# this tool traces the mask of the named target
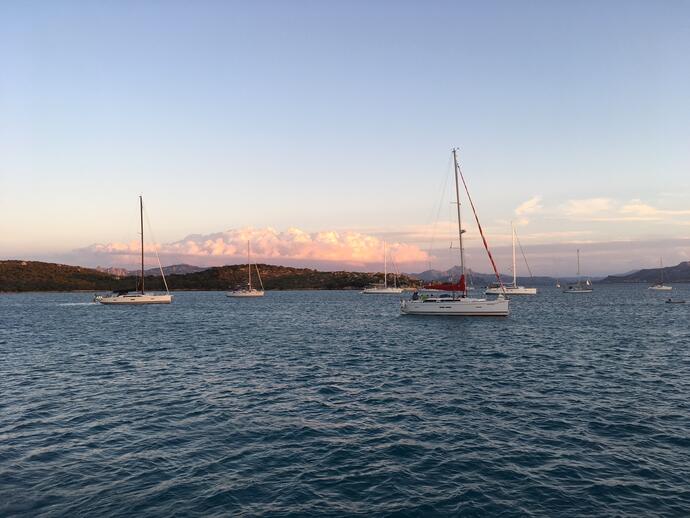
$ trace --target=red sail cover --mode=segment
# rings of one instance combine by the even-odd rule
[[[457,284],[447,283],[429,284],[424,286],[424,289],[430,289],[446,291],[464,292],[466,288],[465,283],[465,277],[463,274]]]

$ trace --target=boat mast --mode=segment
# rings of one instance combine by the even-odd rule
[[[383,241],[384,265],[384,288],[387,288],[387,262],[386,247],[386,243],[387,242]]]
[[[250,292],[252,288],[251,285],[251,272],[250,251],[250,242],[248,239],[247,243],[247,247],[248,267],[248,286]]]
[[[458,166],[457,157],[457,148],[453,148],[452,152],[454,164],[455,183],[458,226],[458,230],[460,254],[460,261],[461,277],[464,281],[465,270],[464,251],[462,236],[463,232],[461,221],[461,216],[459,192]],[[465,282],[464,296],[468,295]]]
[[[580,252],[578,248],[577,251],[577,271],[578,285],[581,284],[580,264]]]
[[[661,256],[660,259],[660,279],[661,279],[660,283],[662,286],[664,282],[663,271],[663,260]]]
[[[515,224],[511,221],[510,223],[510,227],[513,232],[513,288],[517,288],[517,271],[515,268]]]
[[[142,196],[139,196],[140,202],[140,223],[141,245],[141,294],[144,295],[144,239],[143,216],[143,203]]]

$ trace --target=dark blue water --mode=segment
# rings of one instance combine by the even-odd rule
[[[664,305],[665,294],[649,292],[643,287],[599,287],[593,295],[564,295],[550,287],[537,297],[515,298],[508,319],[475,319],[398,316],[397,297],[362,296],[352,292],[271,292],[262,300],[231,300],[222,293],[178,293],[173,306],[111,307],[88,304],[91,294],[0,295],[0,515],[51,516],[243,516],[324,514],[409,515],[690,515],[690,305]],[[689,288],[676,287],[672,296],[690,298]]]

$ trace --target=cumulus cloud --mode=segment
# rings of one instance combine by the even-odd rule
[[[690,215],[690,210],[666,210],[657,208],[645,203],[638,199],[635,199],[626,204],[621,207],[619,212],[630,219],[654,221],[655,220],[662,220],[679,216]]]
[[[533,196],[533,197],[519,205],[515,210],[515,215],[520,216],[527,215],[539,212],[544,208],[541,204],[542,196]]]
[[[590,198],[586,199],[570,200],[562,207],[562,214],[571,219],[598,222],[666,222],[680,224],[685,224],[681,217],[690,215],[690,210],[674,210],[657,208],[639,199],[633,199],[627,202],[617,201],[610,198]]]
[[[353,231],[334,231],[308,232],[293,227],[282,232],[269,227],[235,229],[209,234],[192,234],[178,241],[158,245],[158,254],[168,262],[186,261],[205,265],[244,260],[248,240],[251,244],[253,260],[275,263],[314,265],[322,266],[326,264],[362,267],[381,263],[383,259],[383,240],[377,237]],[[122,262],[129,262],[140,252],[138,240],[127,243],[94,244],[77,252],[105,256],[114,256]],[[427,253],[414,245],[395,242],[386,244],[391,257],[399,264],[424,262],[428,260]],[[154,253],[154,245],[147,245],[147,252]]]
[[[564,211],[566,215],[574,217],[587,217],[596,214],[608,211],[614,206],[613,200],[609,198],[589,198],[587,199],[581,199],[569,200],[564,207]]]
[[[518,219],[516,223],[521,225],[525,225],[529,223],[528,216],[532,214],[538,213],[542,211],[543,207],[541,203],[542,197],[537,195],[524,202],[517,207],[514,212]]]

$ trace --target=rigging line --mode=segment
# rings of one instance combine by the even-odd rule
[[[436,215],[432,225],[431,237],[428,249],[428,252],[430,259],[432,255],[432,252],[436,237],[436,231],[440,214],[443,204],[445,197],[445,193],[447,189],[449,177],[450,177],[450,159],[449,157],[446,168],[446,173],[444,177],[444,182],[442,188],[441,197],[439,198],[438,205],[434,205],[432,209],[432,215],[435,209]],[[431,261],[429,261],[429,269],[432,269]]]
[[[520,250],[524,261],[530,276],[530,278],[533,278],[533,275],[531,269],[529,265],[518,235],[516,233],[516,239]]]
[[[475,207],[462,171],[458,163],[458,171],[470,203],[484,246],[489,258],[495,274],[503,292],[505,293],[506,291],[489,247],[479,220],[477,212]]]
[[[397,264],[391,253],[391,261],[393,264],[394,269],[395,273],[394,279],[395,287],[397,287],[400,274]]]
[[[262,281],[258,267],[258,263],[254,263],[257,274],[258,279],[261,287],[261,290],[264,291],[264,286],[262,282]]]
[[[157,248],[155,236],[152,229],[146,208],[144,208],[144,215],[147,225],[148,230],[152,238],[152,243],[155,255],[156,256],[160,271],[163,282],[166,291],[169,295],[169,290],[160,259]]]

